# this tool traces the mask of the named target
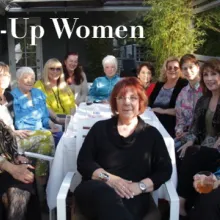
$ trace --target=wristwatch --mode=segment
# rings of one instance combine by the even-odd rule
[[[147,190],[147,186],[144,182],[140,182],[138,183],[140,190],[141,188],[142,193],[145,193]]]
[[[110,178],[108,174],[103,172],[102,171],[99,175],[99,179],[105,182],[107,182]]]

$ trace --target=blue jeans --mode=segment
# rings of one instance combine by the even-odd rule
[[[59,141],[61,138],[63,134],[63,132],[54,132],[56,133],[52,133],[54,138],[55,146],[56,147],[58,145]]]

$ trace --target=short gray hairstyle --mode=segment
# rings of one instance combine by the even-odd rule
[[[102,62],[103,68],[104,68],[106,64],[111,64],[115,65],[116,69],[117,72],[118,66],[118,62],[115,56],[111,55],[107,55],[107,56],[103,58]]]
[[[29,67],[25,66],[20,68],[16,71],[16,78],[19,79],[25,74],[33,74],[35,77],[35,73],[33,69]]]

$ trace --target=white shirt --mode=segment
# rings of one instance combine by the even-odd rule
[[[75,96],[75,102],[78,106],[81,102],[85,102],[86,101],[86,97],[88,93],[88,89],[87,80],[86,76],[84,72],[82,72],[82,75],[84,79],[82,83],[78,85],[74,84],[69,85],[69,86],[73,92]]]

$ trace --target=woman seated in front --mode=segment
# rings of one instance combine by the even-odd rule
[[[29,67],[22,67],[17,70],[16,75],[18,87],[12,90],[13,99],[14,119],[14,126],[16,130],[25,130],[24,136],[18,136],[18,144],[21,151],[27,151],[34,152],[50,156],[54,154],[54,141],[51,132],[57,134],[58,130],[56,126],[49,118],[49,113],[46,106],[46,98],[43,92],[33,87],[35,80],[35,74],[33,70]],[[36,175],[43,177],[47,175],[48,166],[46,161],[39,160],[36,165]]]
[[[198,195],[193,188],[193,176],[200,171],[211,171],[213,172],[220,167],[220,100],[220,60],[216,59],[211,59],[213,60],[206,61],[201,68],[200,72],[201,82],[200,82],[203,89],[203,95],[197,102],[195,109],[191,128],[187,137],[187,142],[179,148],[181,157],[184,157],[181,166],[177,190],[180,197],[180,215],[186,216],[188,210],[189,214],[195,207],[197,210],[197,202]],[[218,209],[209,217],[205,215],[204,210],[201,210],[201,215],[198,219],[203,220],[210,219],[215,220],[219,219],[220,208],[219,207],[220,202],[219,199],[210,201],[212,205],[218,205]],[[190,204],[190,206],[186,206],[186,204]],[[189,219],[195,219],[194,217]]]
[[[157,189],[171,177],[172,170],[171,161],[165,144],[163,138],[157,129],[147,124],[138,116],[146,110],[147,99],[141,82],[135,76],[123,79],[116,84],[112,92],[110,99],[110,104],[113,115],[111,119],[100,121],[93,126],[86,137],[78,156],[77,165],[78,170],[82,176],[83,180],[74,192],[76,200],[81,212],[89,219],[104,220],[120,220],[125,219],[130,220],[143,219],[148,211],[149,203],[152,191]]]
[[[46,98],[46,103],[50,113],[50,117],[56,122],[63,125],[65,120],[62,119],[67,115],[73,115],[75,112],[75,98],[73,93],[70,88],[65,81],[64,76],[62,65],[60,61],[55,58],[51,58],[53,59],[50,59],[45,63],[44,68],[42,74],[41,80],[36,81],[34,87],[39,89],[45,94]]]
[[[109,100],[112,90],[115,85],[120,79],[120,78],[117,73],[118,65],[117,59],[113,56],[111,55],[107,55],[102,61],[103,68],[104,70],[105,76],[99,77],[95,79],[89,91],[89,102],[109,102]]]

